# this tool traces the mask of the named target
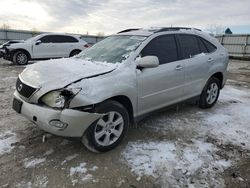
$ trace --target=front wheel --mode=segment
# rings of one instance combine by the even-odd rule
[[[127,111],[125,107],[119,103],[115,101],[111,100],[109,100],[102,103],[96,107],[95,112],[98,113],[102,113],[105,115],[96,121],[91,125],[89,127],[83,136],[82,141],[83,143],[89,150],[97,152],[103,152],[111,150],[114,148],[121,142],[125,135],[128,129],[129,123],[129,116]]]
[[[213,77],[211,78],[210,78],[204,88],[200,97],[199,103],[199,107],[202,108],[210,108],[216,104],[214,103],[216,103],[220,93],[220,82],[217,78]]]
[[[14,53],[13,58],[13,63],[19,65],[25,65],[27,64],[29,59],[27,54],[25,52],[21,51],[18,51]]]

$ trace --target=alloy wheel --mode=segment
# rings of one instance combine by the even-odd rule
[[[206,99],[208,104],[210,104],[214,103],[216,99],[218,94],[219,88],[217,84],[213,82],[213,83],[210,84],[207,90],[207,95]]]
[[[96,124],[95,129],[94,136],[97,143],[102,146],[107,146],[111,145],[118,140],[121,135],[123,131],[124,125],[124,121],[122,115],[119,113],[114,111],[110,111],[112,112],[109,112],[100,119],[98,121]]]

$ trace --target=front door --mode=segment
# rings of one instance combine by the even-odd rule
[[[141,55],[142,57],[150,55],[153,55],[158,57],[160,65],[155,68],[146,68],[142,69],[140,73],[137,73],[138,95],[138,116],[143,114],[154,110],[177,102],[181,100],[183,96],[184,78],[184,61],[178,61],[178,52],[175,37],[174,35],[165,35],[163,36],[159,36],[150,41],[148,45],[142,50]]]

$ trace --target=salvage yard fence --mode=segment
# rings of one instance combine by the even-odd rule
[[[224,35],[220,35],[216,36],[216,37],[221,44],[228,50],[229,54],[231,57],[246,58],[250,58],[250,34],[222,34]]]
[[[22,30],[6,29],[0,29],[0,44],[4,43],[10,40],[25,40],[32,37],[37,35],[39,34],[46,33],[44,32],[30,31],[26,30]],[[91,45],[92,45],[100,41],[104,38],[103,36],[87,35],[75,34],[77,35],[81,35],[81,38]]]
[[[220,35],[216,36],[216,37],[221,44],[228,50],[229,54],[231,57],[250,58],[250,34],[222,34],[224,35]],[[10,40],[25,40],[34,36],[46,32],[41,32],[24,30],[4,29],[0,29],[0,44],[1,44]],[[81,38],[91,45],[92,45],[100,41],[104,38],[103,36],[87,35],[81,35]]]

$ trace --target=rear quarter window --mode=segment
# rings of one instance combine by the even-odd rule
[[[206,40],[202,38],[201,37],[202,42],[203,42],[207,49],[208,53],[212,53],[212,52],[216,51],[217,47],[216,49],[216,46]]]
[[[205,45],[202,41],[203,40],[199,37],[197,37],[198,43],[200,48],[200,52],[203,53],[208,53],[207,47]]]

